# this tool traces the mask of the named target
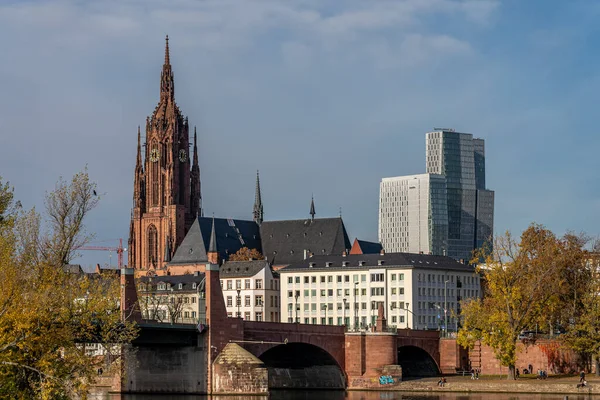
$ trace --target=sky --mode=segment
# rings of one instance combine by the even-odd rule
[[[96,235],[95,245],[116,245],[116,238],[128,239],[138,124],[142,126],[158,102],[160,73],[164,57],[164,37],[168,33],[178,106],[198,131],[204,215],[251,219],[256,171],[260,170],[262,196],[266,220],[306,218],[313,193],[318,218],[342,215],[350,237],[377,241],[379,183],[382,177],[425,173],[425,133],[436,127],[453,128],[486,140],[486,185],[495,192],[495,233],[519,233],[534,221],[560,234],[571,231],[597,236],[600,199],[597,121],[600,61],[600,3],[591,1],[513,0],[289,0],[283,1],[215,0],[0,1],[0,176],[14,186],[16,196],[27,207],[42,209],[44,196],[61,176],[68,178],[87,167],[102,196],[100,204],[89,216],[86,227]],[[93,252],[82,257],[83,263],[109,263],[109,254]]]

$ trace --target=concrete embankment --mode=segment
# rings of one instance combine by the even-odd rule
[[[533,379],[510,381],[505,379],[496,379],[484,378],[477,380],[472,380],[467,377],[457,377],[449,376],[444,387],[440,387],[437,383],[440,378],[428,378],[405,381],[393,388],[387,388],[383,387],[379,390],[388,390],[412,392],[427,392],[431,393],[450,392],[513,393],[543,393],[566,394],[588,394],[600,396],[600,379],[595,377],[587,381],[588,385],[583,388],[577,388],[578,377],[557,378],[544,380],[539,380]]]

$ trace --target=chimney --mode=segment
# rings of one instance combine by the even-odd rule
[[[342,253],[342,257],[346,257],[347,255],[347,253],[345,249]]]
[[[460,259],[459,262],[462,264],[464,264],[464,259]]]
[[[380,255],[383,255],[381,256],[385,255],[385,250],[382,248],[380,252]]]
[[[314,254],[315,253],[310,252],[309,254],[309,258],[312,258]]]
[[[308,257],[308,253],[309,254],[307,249],[304,249],[303,252],[303,258],[305,261]]]
[[[419,254],[423,254],[423,251],[419,251]]]

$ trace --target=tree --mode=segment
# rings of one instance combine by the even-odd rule
[[[250,249],[246,247],[241,247],[236,253],[229,256],[229,261],[241,261],[256,260],[260,260],[264,259],[263,255],[256,249]]]
[[[82,192],[91,188],[86,172],[74,176],[72,185],[57,184],[57,191],[48,195],[49,212],[63,210],[48,218],[51,222],[46,233],[40,234],[40,217],[34,210],[22,212],[18,203],[14,202],[12,191],[7,184],[0,183],[0,279],[2,285],[0,292],[0,398],[44,398],[61,399],[85,395],[95,378],[98,361],[87,355],[83,343],[92,342],[106,343],[107,361],[120,357],[119,344],[131,341],[137,331],[133,323],[121,322],[119,306],[120,285],[116,274],[94,278],[65,272],[62,267],[64,261],[69,260],[78,244],[84,240],[83,222],[94,201],[82,200],[86,195]],[[80,209],[74,213],[68,205]]]
[[[491,347],[501,364],[509,368],[508,378],[514,380],[517,342],[520,332],[537,325],[548,328],[551,332],[555,329],[557,311],[564,302],[565,293],[569,291],[569,281],[567,271],[578,266],[585,253],[580,241],[576,241],[571,234],[559,239],[550,231],[539,225],[533,224],[522,234],[519,242],[508,233],[495,239],[492,253],[488,251],[475,255],[474,260],[484,259],[486,263],[477,269],[483,275],[487,288],[483,299],[472,300],[463,304],[461,313],[464,323],[458,335],[458,342],[464,346],[471,346],[478,340]]]
[[[86,232],[83,222],[85,218],[97,205],[99,201],[96,190],[96,185],[90,181],[87,168],[82,172],[75,174],[70,182],[65,182],[61,176],[58,181],[54,191],[47,194],[45,203],[49,232],[44,238],[41,249],[43,256],[49,259],[51,263],[60,266],[70,263],[75,256],[77,250],[91,240],[94,236]]]

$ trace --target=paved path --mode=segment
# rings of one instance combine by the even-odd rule
[[[579,376],[550,376],[548,379],[542,380],[537,379],[533,376],[520,377],[520,379],[511,381],[498,376],[483,376],[478,380],[473,380],[469,377],[455,376],[448,376],[445,387],[439,387],[437,384],[439,378],[425,378],[421,379],[404,381],[398,386],[396,390],[407,391],[435,391],[476,392],[549,393],[585,393],[600,394],[600,377],[592,376],[586,377],[588,387],[577,389],[577,384],[579,381]]]

